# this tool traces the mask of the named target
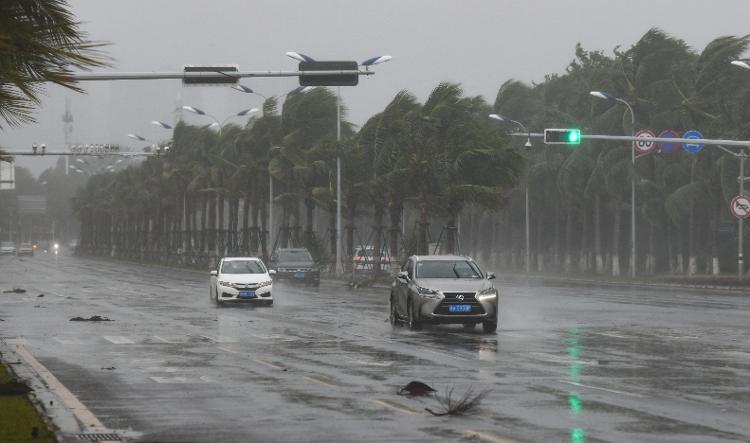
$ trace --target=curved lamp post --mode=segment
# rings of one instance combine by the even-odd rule
[[[208,125],[203,126],[203,128],[208,128],[214,126],[218,126],[220,135],[225,124],[231,119],[238,117],[243,117],[256,112],[261,111],[257,108],[250,108],[242,110],[227,117],[224,120],[220,121],[217,118],[201,109],[191,106],[183,106],[182,109],[195,114],[210,117],[214,122]]]
[[[630,274],[632,278],[636,278],[636,268],[637,264],[636,249],[636,206],[635,183],[635,170],[633,170],[633,174],[631,178],[631,246],[630,269]],[[600,99],[618,102],[626,106],[630,113],[631,119],[631,135],[634,135],[635,125],[634,113],[631,106],[627,101],[602,91],[591,91],[590,95]],[[635,149],[634,145],[631,145],[631,161],[634,169],[635,167]]]
[[[528,175],[527,177],[525,187],[525,247],[526,251],[525,258],[525,269],[528,274],[530,271],[530,221],[529,198],[529,188]],[[504,115],[496,113],[492,113],[487,117],[501,122],[515,124],[521,128],[523,132],[529,133],[525,126],[520,122]],[[529,136],[525,144],[525,148],[531,148],[532,146]]]
[[[336,253],[335,273],[339,274],[343,273],[343,268],[341,258],[341,176],[341,162],[340,155],[337,155],[336,162]],[[369,58],[359,64],[369,70],[369,67],[386,62],[391,60],[393,56],[387,55]],[[340,144],[341,138],[340,85],[337,88],[337,98],[336,102],[337,110],[337,144]],[[305,54],[293,51],[289,51],[284,54],[295,60],[302,62],[313,62],[317,60]]]

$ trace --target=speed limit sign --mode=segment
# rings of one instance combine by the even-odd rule
[[[656,145],[654,141],[649,141],[650,138],[655,138],[655,134],[649,130],[640,130],[634,136],[645,139],[643,140],[639,140],[634,142],[633,144],[636,151],[641,154],[645,154],[650,152],[654,149]]]
[[[741,219],[747,218],[750,214],[750,197],[746,195],[738,195],[733,198],[730,204],[730,208],[732,213],[736,218]]]

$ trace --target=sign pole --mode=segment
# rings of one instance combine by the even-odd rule
[[[744,218],[739,218],[738,221],[738,278],[742,280],[744,267],[743,256],[743,222]],[[744,149],[739,153],[740,165],[739,188],[739,196],[744,195],[744,182],[745,178],[744,173],[744,165],[747,155]]]

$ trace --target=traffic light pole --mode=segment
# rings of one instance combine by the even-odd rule
[[[70,78],[75,81],[99,81],[122,80],[153,80],[164,79],[197,80],[201,79],[208,80],[217,78],[217,71],[207,71],[197,72],[171,71],[173,72],[116,72],[108,73],[104,72],[96,73],[75,73],[70,75]],[[231,77],[237,79],[241,78],[258,77],[298,77],[302,76],[306,77],[323,76],[354,75],[363,76],[374,75],[375,71],[363,70],[336,70],[314,71],[221,71],[218,73],[222,78]]]

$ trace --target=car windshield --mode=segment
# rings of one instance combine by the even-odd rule
[[[223,262],[221,273],[224,274],[264,274],[266,271],[262,263],[256,260],[233,260]]]
[[[308,251],[304,250],[289,250],[287,251],[279,251],[278,256],[279,261],[293,262],[312,261],[312,258]]]
[[[482,278],[482,274],[478,267],[474,262],[466,260],[427,260],[417,262],[416,271],[416,277],[424,279],[435,278],[449,278],[460,279],[458,278],[475,279]]]

